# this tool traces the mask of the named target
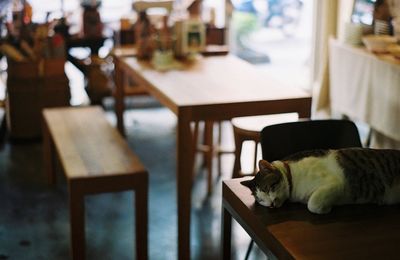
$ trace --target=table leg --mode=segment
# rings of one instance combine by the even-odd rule
[[[192,135],[193,140],[192,149],[192,155],[191,155],[193,158],[196,158],[197,152],[198,139],[199,129],[199,121],[195,121],[194,124]],[[193,175],[193,179],[192,182],[193,182],[196,175],[195,168],[195,159],[194,159],[193,163],[193,167],[192,171]]]
[[[70,221],[71,251],[72,255],[72,259],[85,259],[85,232],[84,197],[74,186],[70,181],[69,186],[69,199]]]
[[[140,186],[136,188],[135,195],[135,212],[136,242],[136,259],[141,260],[148,259],[148,177],[146,173],[146,179]]]
[[[124,77],[125,77],[123,69],[122,69],[117,60],[115,67],[115,91],[114,95],[115,101],[115,109],[117,121],[117,127],[121,135],[125,136],[124,121],[123,114],[125,109],[124,98],[125,93],[124,92]]]
[[[232,226],[231,228],[232,219],[231,215],[227,209],[223,206],[222,209],[222,216],[221,233],[222,237],[221,241],[222,249],[222,259],[226,260],[230,260],[231,258],[231,232]]]
[[[177,195],[178,217],[178,258],[182,260],[190,259],[190,221],[191,199],[192,178],[193,160],[192,152],[193,146],[192,148],[193,143],[191,138],[190,119],[189,117],[180,111],[178,115],[177,138]]]

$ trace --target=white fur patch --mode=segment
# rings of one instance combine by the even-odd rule
[[[256,189],[255,196],[257,200],[258,203],[264,206],[269,207],[271,206],[271,200],[267,193],[262,191],[258,189]]]
[[[344,191],[345,179],[343,171],[336,159],[336,153],[333,152],[324,157],[309,157],[294,163],[290,164],[292,172],[293,192],[290,200],[299,202],[306,203],[314,191],[320,187],[328,185],[337,185],[339,190],[340,189]]]

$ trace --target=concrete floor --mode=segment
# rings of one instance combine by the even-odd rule
[[[47,185],[42,166],[42,148],[40,142],[16,144],[7,141],[0,151],[0,259],[69,259],[69,221],[66,183],[61,173],[58,174],[58,183],[53,188]],[[149,220],[149,259],[177,259],[177,208],[176,203],[175,152],[176,116],[149,97],[137,103],[136,107],[126,112],[127,139],[130,146],[136,153],[150,173]],[[90,196],[86,201],[86,234],[88,259],[134,259],[133,225],[134,221],[132,205],[133,197],[131,191]],[[221,179],[215,179],[214,191],[211,196],[207,196],[204,175],[200,171],[195,180],[193,192],[191,239],[192,259],[220,259],[221,190]],[[243,259],[250,239],[238,225],[234,225],[234,259]],[[223,180],[230,177],[233,160],[232,155],[226,155],[223,159]],[[250,259],[266,259],[264,255],[256,246],[252,251]],[[115,123],[115,116],[110,111],[109,116],[110,122]],[[229,137],[229,126],[225,131]]]

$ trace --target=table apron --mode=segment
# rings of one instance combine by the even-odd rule
[[[192,121],[207,120],[229,120],[234,117],[247,116],[251,116],[282,113],[297,112],[300,118],[309,118],[311,115],[311,97],[301,98],[285,100],[258,101],[254,102],[247,102],[231,104],[200,105],[194,106],[187,106],[179,107],[177,113],[178,118],[182,114],[191,115],[189,116]]]

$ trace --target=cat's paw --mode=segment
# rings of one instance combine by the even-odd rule
[[[337,185],[333,184],[331,185],[327,185],[319,188],[313,192],[309,199],[307,204],[310,211],[317,214],[325,214],[330,212],[333,206],[337,200],[340,194],[338,188],[337,190]]]
[[[315,205],[311,203],[308,203],[307,208],[308,206],[309,211],[316,214],[326,214],[330,212],[332,208],[332,207],[324,205]]]
[[[327,194],[323,192],[316,192],[318,193],[314,193],[310,198],[307,204],[309,210],[314,213],[319,214],[325,214],[330,212],[332,207],[332,204],[329,202],[331,201],[329,196],[327,196]]]

